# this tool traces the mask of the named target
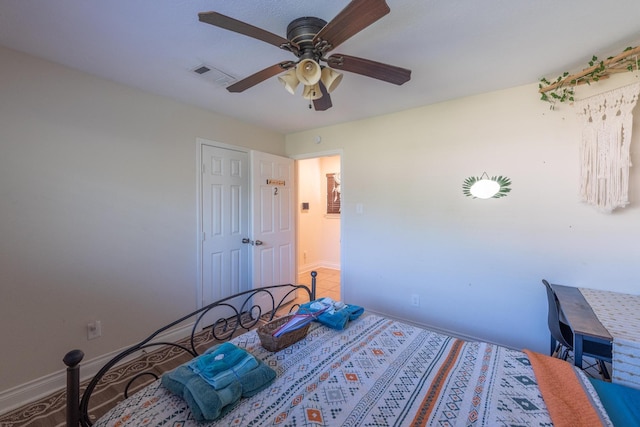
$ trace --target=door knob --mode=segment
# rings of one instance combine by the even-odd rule
[[[243,244],[250,244],[251,242],[252,241],[248,238],[243,238],[242,241]]]
[[[256,240],[255,243],[256,246],[263,245],[263,242],[260,240]]]

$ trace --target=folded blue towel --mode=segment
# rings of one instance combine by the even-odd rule
[[[232,408],[232,404],[241,398],[242,390],[242,385],[238,382],[234,382],[221,390],[216,390],[191,369],[187,365],[182,365],[177,368],[163,375],[161,379],[161,384],[174,394],[183,398],[187,403],[195,419],[200,422],[208,420],[213,420],[218,418]]]
[[[218,390],[215,390],[198,375],[187,382],[184,390],[183,397],[188,404],[194,418],[200,422],[214,420],[224,415],[234,407],[232,404],[239,400],[242,392],[242,388],[239,382],[233,382],[226,387]]]
[[[212,377],[204,376],[200,373],[200,375],[203,379],[217,390],[227,386],[233,382],[237,382],[242,376],[258,366],[258,363],[255,357],[247,353],[246,357],[240,360],[237,364],[226,370],[218,373]]]
[[[276,372],[259,359],[255,359],[258,361],[258,366],[239,377],[239,381],[242,387],[242,397],[250,397],[267,388],[276,378]]]
[[[258,366],[255,357],[243,349],[239,348],[232,343],[226,342],[210,349],[202,355],[190,362],[188,366],[196,373],[216,389],[224,388],[243,374]]]
[[[349,321],[357,319],[364,311],[364,308],[356,305],[346,304],[343,308],[333,311],[332,313],[328,312],[321,313],[316,319],[320,323],[333,329],[341,330],[345,329]],[[300,305],[300,309],[304,312],[313,312],[318,311],[311,308],[311,306],[315,301]]]
[[[364,308],[356,305],[347,305],[346,309],[349,311],[349,320],[354,320],[364,313]]]
[[[193,377],[198,376],[190,368],[183,364],[175,369],[166,373],[162,375],[161,380],[161,384],[174,394],[182,397],[186,383]]]
[[[233,379],[228,385],[217,390],[189,366],[195,361],[188,362],[171,371],[164,374],[161,379],[161,383],[171,392],[185,399],[191,410],[195,419],[199,421],[212,420],[223,416],[234,407],[234,403],[242,397],[250,397],[267,388],[274,380],[276,376],[276,372],[261,361],[252,356],[256,364],[255,367],[237,376],[233,374]],[[216,351],[220,345],[209,350],[209,354]],[[197,356],[202,357],[206,355]]]
[[[195,372],[200,374],[204,377],[212,377],[222,372],[231,368],[242,360],[248,353],[243,349],[241,349],[229,342],[215,346],[209,349],[202,355],[192,360],[189,365]]]

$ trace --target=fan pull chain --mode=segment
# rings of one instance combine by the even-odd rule
[[[315,99],[316,95],[316,91],[314,90],[313,90],[309,98],[309,103],[308,108],[311,109],[312,109],[312,99]]]

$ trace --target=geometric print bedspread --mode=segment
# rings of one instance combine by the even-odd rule
[[[185,402],[165,389],[158,381],[122,402],[93,425],[100,426],[284,426],[297,427],[354,426],[552,426],[551,421],[527,356],[522,352],[482,342],[468,342],[375,315],[365,314],[353,322],[343,331],[335,331],[314,322],[306,338],[276,354],[263,349],[254,330],[232,340],[235,344],[246,349],[276,371],[277,377],[271,386],[249,399],[241,399],[230,413],[214,422],[201,424],[193,419]],[[588,380],[579,372],[586,388],[604,419],[608,420]]]

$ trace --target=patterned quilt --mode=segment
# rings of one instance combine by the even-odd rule
[[[343,331],[336,331],[314,323],[305,339],[277,353],[272,353],[262,348],[254,330],[236,338],[232,341],[260,358],[277,372],[277,378],[271,386],[250,399],[241,399],[233,410],[222,418],[209,424],[199,424],[194,421],[185,402],[165,389],[158,381],[121,403],[96,422],[95,426],[209,426],[371,426],[552,426],[551,421],[529,360],[523,352],[481,342],[468,342],[368,313],[352,323]],[[611,425],[589,381],[579,372],[586,391],[594,401],[606,425]]]

